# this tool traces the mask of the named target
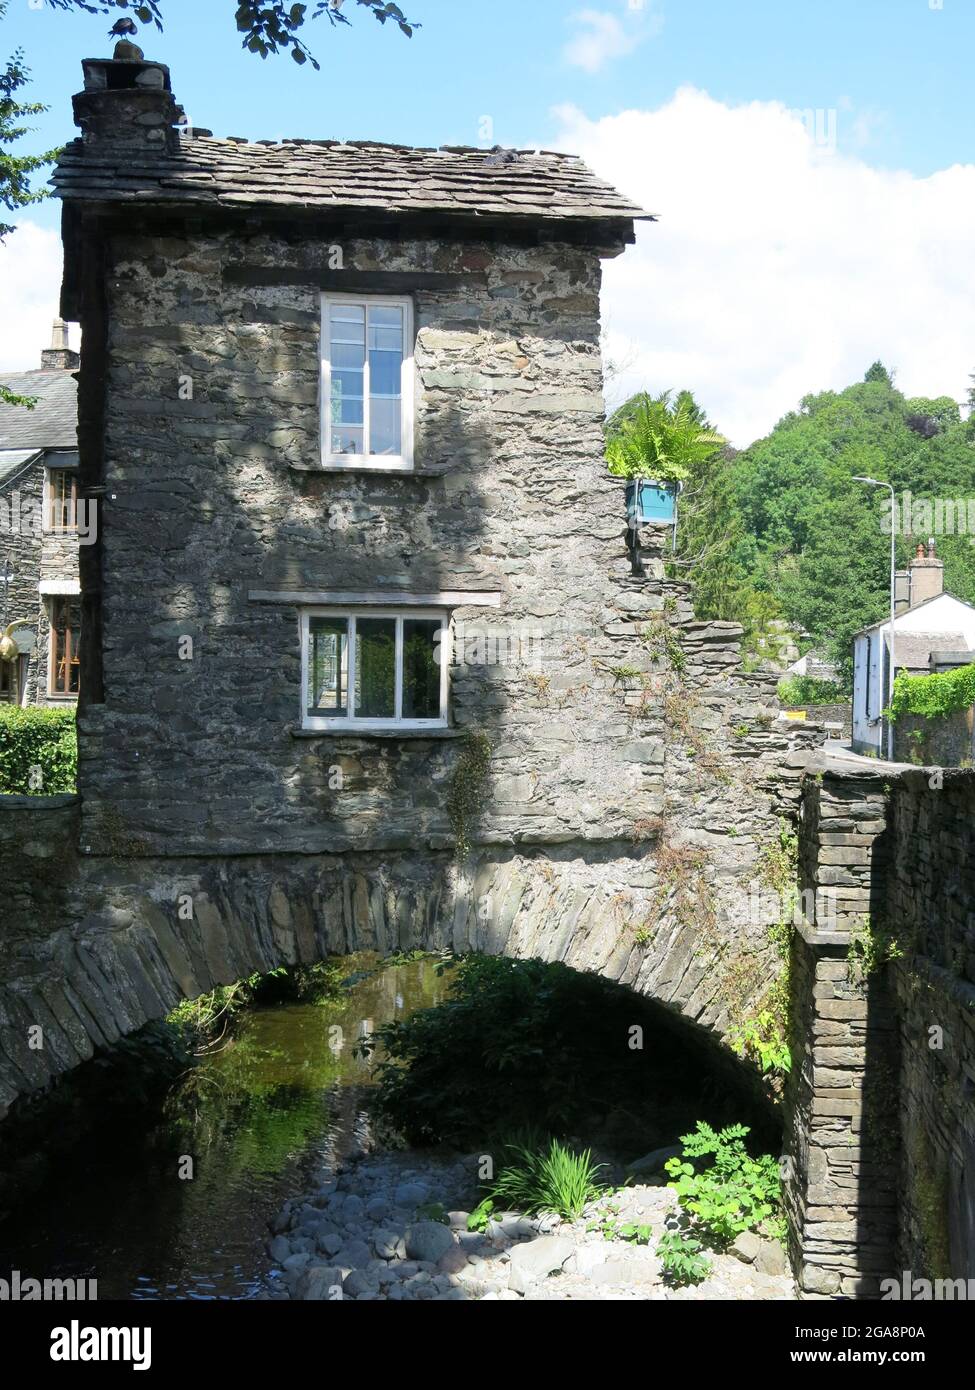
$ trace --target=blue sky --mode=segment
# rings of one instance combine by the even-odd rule
[[[618,264],[607,274],[608,325],[621,317],[616,355],[636,359],[635,373],[675,376],[705,365],[684,342],[660,342],[644,321],[678,321],[678,305],[660,302],[680,247],[666,238],[682,229],[681,274],[721,295],[712,281],[711,223],[763,236],[762,187],[771,199],[801,165],[805,180],[795,191],[797,217],[823,199],[828,207],[813,218],[819,239],[842,236],[821,261],[806,234],[783,223],[770,235],[763,266],[784,259],[801,304],[817,305],[825,285],[844,303],[844,275],[858,283],[860,257],[890,255],[890,293],[910,263],[948,254],[940,229],[946,221],[967,235],[975,202],[975,126],[970,107],[970,66],[975,47],[975,0],[794,0],[442,0],[400,0],[403,9],[423,26],[410,41],[345,0],[353,26],[309,25],[308,41],[323,65],[321,73],[281,56],[263,61],[240,50],[231,0],[160,0],[167,29],[142,31],[146,55],[171,64],[175,92],[193,122],[219,135],[372,138],[412,144],[475,143],[579,148],[599,169],[663,216],[671,231],[643,230],[637,257],[663,251],[659,274],[636,278],[652,300],[635,320]],[[39,148],[71,137],[70,95],[80,86],[80,59],[109,53],[111,18],[60,14],[38,0],[10,0],[0,48],[24,47],[33,75],[32,97],[52,104],[34,136]],[[843,373],[860,375],[861,323],[887,307],[860,306],[849,353],[819,344],[813,364],[796,340],[797,366],[813,365],[803,390],[844,383]],[[961,323],[936,364],[909,366],[911,389],[961,391],[967,372],[975,367],[975,340],[965,361]],[[902,360],[921,329],[925,305],[961,293],[970,282],[951,278],[895,323],[891,351]],[[771,425],[794,390],[792,374],[740,417],[739,434]],[[892,220],[912,222],[911,206],[936,211],[937,228],[918,224],[909,246],[884,247]],[[52,203],[28,210],[29,236],[57,228],[58,208]],[[720,340],[696,386],[718,390]],[[968,171],[948,189],[943,172],[955,166]],[[795,145],[796,121],[805,121],[807,150]],[[11,240],[0,261],[18,275]],[[857,246],[853,224],[866,218],[864,245]],[[767,274],[755,263],[724,274]],[[16,310],[7,296],[0,289],[0,313]],[[0,365],[13,365],[0,347]]]

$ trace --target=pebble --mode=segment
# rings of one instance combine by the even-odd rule
[[[354,1159],[340,1173],[328,1172],[312,1196],[290,1200],[270,1223],[269,1254],[277,1269],[268,1298],[323,1301],[419,1301],[768,1300],[792,1300],[797,1294],[786,1263],[770,1241],[743,1240],[737,1253],[711,1254],[712,1272],[700,1285],[677,1289],[664,1282],[655,1249],[658,1238],[677,1215],[676,1194],[656,1184],[634,1185],[597,1199],[573,1222],[548,1213],[529,1218],[517,1212],[499,1211],[483,1233],[466,1230],[468,1213],[478,1205],[476,1157],[399,1151]],[[639,1245],[586,1228],[607,1219],[650,1226],[650,1244]],[[445,1219],[430,1219],[427,1208],[437,1204]]]

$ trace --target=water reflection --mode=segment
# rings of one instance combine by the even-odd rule
[[[267,1222],[288,1197],[306,1189],[313,1173],[334,1163],[350,1140],[362,1108],[362,1088],[370,1085],[370,1067],[356,1045],[384,1023],[440,1001],[449,985],[429,959],[378,969],[372,957],[348,958],[350,987],[340,998],[316,1004],[285,1004],[249,1012],[232,1042],[191,1071],[165,1101],[161,1112],[137,1133],[103,1127],[90,1136],[54,1181],[0,1231],[0,1269],[19,1269],[25,1276],[97,1278],[100,1298],[252,1298],[268,1285]]]

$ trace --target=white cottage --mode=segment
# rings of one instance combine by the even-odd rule
[[[894,672],[921,676],[975,658],[975,607],[943,591],[943,562],[935,556],[933,539],[926,550],[921,544],[910,566],[907,604],[894,616]],[[880,756],[886,753],[886,723],[880,712],[888,705],[890,664],[890,619],[866,627],[854,636],[853,747],[855,752]]]

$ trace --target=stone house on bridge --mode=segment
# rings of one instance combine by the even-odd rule
[[[658,1004],[662,1024],[746,1081],[725,1041],[764,1006],[781,964],[771,932],[785,908],[763,917],[756,886],[782,844],[782,816],[795,818],[817,918],[793,933],[797,981],[790,1221],[797,1274],[808,1293],[863,1295],[894,1265],[896,1135],[862,1133],[867,1053],[893,1054],[891,1022],[849,976],[849,933],[885,881],[870,872],[887,828],[868,773],[841,769],[807,781],[804,817],[798,817],[800,774],[823,729],[777,720],[776,673],[740,672],[740,626],[694,619],[689,583],[666,576],[663,537],[643,532],[644,573],[632,573],[622,489],[605,473],[598,298],[602,260],[625,250],[643,213],[573,158],[556,154],[304,141],[250,143],[180,130],[167,68],[144,60],[88,60],[73,108],[83,136],[67,147],[55,173],[66,250],[61,312],[84,329],[79,382],[79,497],[98,506],[97,541],[80,549],[82,625],[78,797],[0,807],[0,866],[9,885],[0,951],[0,1110],[186,999],[259,971],[358,950],[442,949],[537,957],[599,972]],[[47,1045],[33,1052],[24,1040],[40,1021]],[[43,873],[9,872],[40,854]]]
[[[622,253],[644,213],[570,155],[299,140],[251,143],[183,130],[165,66],[132,58],[87,60],[74,108],[82,137],[66,147],[53,178],[63,205],[63,314],[84,328],[79,395],[80,493],[98,506],[97,542],[80,551],[83,631],[79,733],[80,851],[93,874],[121,856],[131,866],[134,932],[154,930],[184,995],[248,974],[272,958],[424,944],[553,956],[627,980],[715,1038],[768,987],[767,924],[751,920],[749,884],[783,811],[796,803],[797,746],[816,732],[775,726],[774,676],[738,675],[740,627],[695,621],[687,584],[665,578],[661,540],[641,576],[631,573],[622,490],[605,472],[598,300],[602,260]],[[681,913],[654,857],[665,840],[701,880],[701,919]],[[177,935],[207,923],[208,948],[176,948]],[[192,898],[194,928],[173,915],[179,898]],[[667,929],[632,935],[648,914]]]

